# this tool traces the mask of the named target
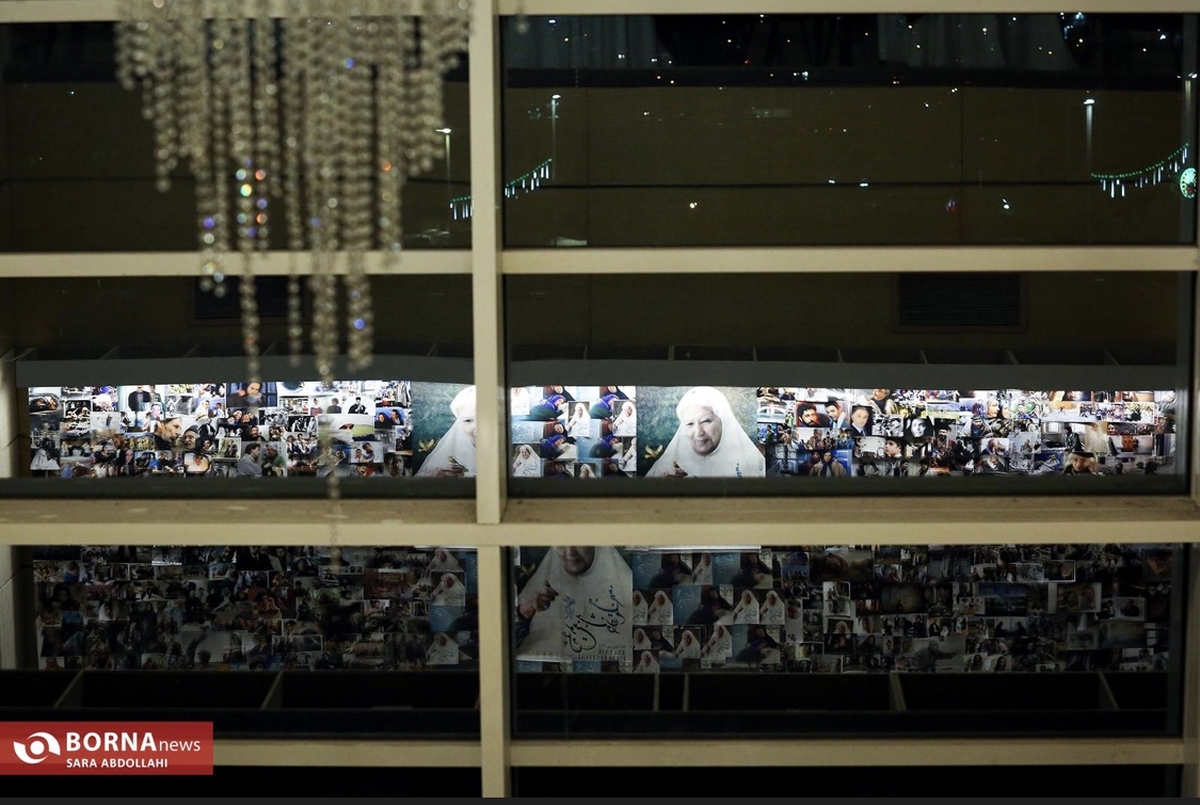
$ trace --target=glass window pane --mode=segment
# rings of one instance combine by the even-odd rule
[[[1191,298],[1192,277],[1164,272],[982,274],[624,275],[597,277],[510,277],[507,282],[510,316],[510,490],[516,495],[886,494],[1091,493],[1181,493],[1187,488],[1185,430],[1190,370],[1190,315],[1177,302]],[[554,480],[595,480],[637,478],[626,484],[557,484]],[[936,475],[937,483],[908,482]]]
[[[1192,16],[1067,14],[732,15],[543,17],[508,22],[504,35],[506,227],[507,246],[687,246],[881,244],[1011,244],[1191,243],[1195,238],[1194,97],[1196,17]]]
[[[163,720],[165,712],[173,719],[213,721],[217,737],[243,733],[406,734],[419,739],[478,736],[478,592],[476,550],[459,546],[260,547],[58,546],[32,549],[32,577],[37,613],[33,643],[41,676],[30,676],[36,696],[1,703],[12,718],[19,708],[55,712],[65,720]]]
[[[515,734],[520,735],[744,734],[753,736],[843,733],[898,734],[1160,733],[1178,731],[1179,668],[1172,650],[1180,636],[1171,593],[1182,577],[1182,545],[743,546],[646,549],[596,546],[521,548],[514,559]]]
[[[0,250],[18,252],[194,251],[198,246],[195,182],[184,163],[174,172],[170,191],[162,193],[155,187],[154,128],[142,115],[141,91],[126,92],[116,81],[113,27],[110,23],[0,25],[5,54],[3,110],[8,130],[0,154],[4,182],[0,196]],[[469,123],[466,55],[461,66],[446,75],[444,90],[446,136],[444,152],[429,172],[408,178],[402,197],[403,245],[407,248],[464,248],[470,245],[470,220],[452,214],[450,199],[470,195]],[[272,227],[271,249],[287,247],[285,200],[270,197],[270,214],[278,224]]]
[[[324,477],[332,473],[347,480],[346,494],[471,497],[475,470],[470,284],[467,275],[372,277],[372,296],[376,313],[372,366],[362,371],[349,371],[342,342],[330,383],[322,383],[310,342],[303,340],[299,365],[290,363],[286,277],[258,279],[262,380],[258,389],[247,386],[237,287],[220,299],[183,277],[89,280],[84,294],[79,280],[11,280],[12,330],[21,358],[16,363],[16,384],[26,392],[21,432],[30,435],[29,448],[19,466],[36,478],[138,478],[138,483],[72,485],[72,494],[158,494],[187,496],[224,484],[232,494],[303,494],[326,495]],[[53,484],[6,481],[23,484],[30,494],[52,494]],[[302,298],[306,334],[311,335],[308,298]]]

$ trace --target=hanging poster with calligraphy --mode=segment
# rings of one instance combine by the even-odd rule
[[[519,570],[514,639],[517,659],[564,662],[580,660],[598,660],[618,667],[613,670],[630,670],[632,663],[632,617],[633,577],[630,565],[617,549],[610,547],[555,547],[541,555],[541,551],[522,549]]]

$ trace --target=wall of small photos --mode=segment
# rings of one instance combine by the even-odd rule
[[[312,670],[361,669],[396,670],[473,666],[478,659],[477,568],[475,551],[457,548],[353,547],[188,548],[129,546],[95,547],[36,547],[33,568],[36,593],[38,666],[43,669]]]
[[[473,425],[469,434],[459,434],[466,405],[451,406],[467,388],[471,421],[474,416],[473,386],[398,380],[355,380],[328,383],[279,381],[108,386],[36,387],[28,389],[32,475],[65,478],[163,477],[251,477],[312,476],[397,477],[435,473],[425,461],[448,434],[465,441],[456,451],[460,460],[441,468],[441,475],[474,475]],[[328,436],[330,444],[322,448],[321,439]]]
[[[1082,545],[854,547],[791,547],[755,550],[621,550],[603,547],[521,548],[516,569],[515,653],[519,671],[652,672],[663,670],[763,669],[801,673],[908,672],[1072,672],[1167,670],[1170,653],[1168,636],[1174,551],[1164,545]]]
[[[1176,472],[1176,392],[1167,390],[957,390],[761,387],[547,386],[511,388],[511,476],[516,478],[715,477],[905,477],[981,475],[1135,475]]]

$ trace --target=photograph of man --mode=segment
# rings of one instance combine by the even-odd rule
[[[860,405],[855,405],[851,411],[849,428],[848,429],[851,437],[855,438],[863,436],[872,435],[872,426],[873,414],[870,406]]]
[[[173,449],[181,434],[182,418],[176,417],[168,420],[153,423],[151,432],[154,438],[155,448],[161,450],[168,450]]]
[[[260,462],[262,447],[260,443],[255,442],[248,445],[244,448],[244,452],[237,465],[237,477],[257,477],[262,476],[262,468]]]
[[[825,413],[829,420],[829,427],[835,431],[839,431],[848,427],[848,422],[843,403],[839,400],[832,399],[825,403]]]
[[[148,390],[142,385],[138,385],[135,390],[129,393],[127,397],[128,410],[134,412],[141,412],[147,409],[154,398],[153,392]]]
[[[830,418],[818,410],[817,403],[809,402],[801,402],[797,404],[796,415],[797,427],[822,428],[830,427],[831,423]]]
[[[362,403],[362,397],[355,397],[355,402],[349,407],[348,412],[350,414],[367,414],[367,407]]]

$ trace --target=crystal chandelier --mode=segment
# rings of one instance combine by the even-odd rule
[[[268,250],[271,233],[282,223],[290,256],[288,334],[293,363],[298,364],[302,341],[299,253],[308,251],[312,265],[307,273],[313,304],[312,343],[321,380],[331,383],[339,342],[339,276],[343,275],[348,368],[357,371],[371,363],[373,320],[366,254],[382,249],[385,264],[395,263],[401,244],[401,195],[406,177],[430,170],[443,145],[442,73],[455,67],[469,35],[472,0],[121,0],[121,17],[116,27],[118,78],[126,89],[142,88],[144,116],[154,125],[157,189],[168,191],[173,171],[183,162],[196,179],[197,224],[203,287],[224,296],[228,261],[240,259],[242,323],[248,382],[261,381],[259,323],[253,280],[254,257]]]

